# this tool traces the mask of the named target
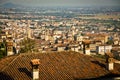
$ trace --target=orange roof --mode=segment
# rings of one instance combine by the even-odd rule
[[[112,53],[108,52],[105,54],[111,58],[113,58],[114,57]]]
[[[91,42],[91,40],[84,40],[83,43],[86,44],[90,44]]]
[[[40,64],[39,59],[33,59],[32,61],[31,59],[32,65],[39,65]]]
[[[5,59],[0,60],[0,79],[7,80],[22,80],[22,79],[26,80],[30,80],[32,79],[31,74],[31,67],[30,63],[32,59],[35,59],[35,63],[37,58],[38,59],[40,59],[40,60],[41,65],[37,68],[39,68],[39,76],[40,80],[71,80],[84,79],[95,78],[100,77],[106,75],[110,73],[106,68],[106,64],[107,65],[103,59],[93,57],[78,53],[74,52],[55,52],[53,53],[35,54],[22,54],[18,55],[13,59],[9,59],[11,58],[15,57],[14,56],[3,58]],[[119,65],[115,65],[115,69],[114,74],[120,74],[120,65],[118,64]],[[1,71],[1,68],[5,68],[3,69]],[[2,65],[4,66],[1,66]]]

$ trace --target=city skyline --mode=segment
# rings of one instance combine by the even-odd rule
[[[63,0],[65,1],[59,0],[0,0],[0,5],[8,3],[17,4],[15,5],[29,6],[35,7],[38,6],[120,6],[119,3],[120,5],[120,0]]]

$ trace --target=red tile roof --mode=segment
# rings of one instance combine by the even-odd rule
[[[31,80],[32,78],[31,74],[32,68],[30,64],[31,60],[34,59],[38,59],[40,60],[39,71],[39,76],[40,80],[70,80],[79,79],[94,78],[98,77],[103,76],[110,73],[106,68],[106,64],[104,60],[89,56],[84,55],[79,53],[73,52],[57,52],[55,53],[34,54],[23,54],[19,55],[13,59],[9,59],[13,57],[8,57],[1,60],[0,61],[0,69],[2,69],[1,66],[1,62],[2,64],[5,60],[5,63],[9,63],[10,61],[10,64],[6,65],[4,65],[4,70],[0,70],[0,79],[7,80],[5,79],[9,80],[13,79],[18,80]],[[113,72],[119,74],[120,74],[120,71],[116,69],[120,69],[120,66],[117,65],[117,68],[114,69],[117,70]]]
[[[35,59],[31,60],[32,65],[39,65],[40,63],[39,59]]]

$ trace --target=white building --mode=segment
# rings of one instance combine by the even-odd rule
[[[66,47],[66,45],[64,44],[60,44],[58,45],[57,46],[57,51],[64,51]]]
[[[80,50],[79,46],[72,46],[71,49],[72,51],[79,52],[79,48]]]
[[[87,55],[91,55],[90,48],[86,48],[88,49],[85,49],[85,54]]]
[[[113,45],[100,45],[96,47],[96,50],[98,54],[105,55],[106,52],[111,52],[112,46]]]

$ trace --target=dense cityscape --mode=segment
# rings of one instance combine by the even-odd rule
[[[115,55],[119,55],[120,35],[119,37],[120,31],[120,14],[119,9],[114,7],[112,8],[106,7],[105,9],[104,7],[98,8],[87,7],[79,8],[81,7],[75,8],[70,8],[64,7],[66,8],[11,8],[1,9],[0,17],[1,17],[0,23],[1,35],[1,54],[7,55],[11,55],[15,54],[28,52],[30,51],[34,52],[38,52],[57,51],[72,51],[81,52],[90,55],[100,54],[104,55],[104,52],[107,51],[111,52],[112,50]],[[83,46],[85,42],[89,44],[89,46],[87,50],[89,52],[85,53],[85,49],[83,49]],[[7,42],[9,44],[7,44],[3,42]],[[3,46],[3,45],[7,45],[8,46]],[[105,50],[104,49],[105,46]]]
[[[11,7],[11,5],[10,5],[6,7],[0,7],[0,60],[5,59],[8,57],[8,62],[7,64],[7,60],[2,66],[0,69],[0,71],[5,71],[4,66],[5,66],[9,63],[9,60],[11,60],[11,64],[7,66],[13,66],[12,61],[17,60],[15,61],[20,60],[18,61],[22,66],[22,59],[26,59],[26,61],[37,57],[38,56],[32,54],[37,54],[43,63],[45,63],[43,59],[45,58],[41,57],[41,55],[46,55],[46,60],[50,60],[53,67],[57,65],[57,63],[54,63],[54,60],[59,61],[59,58],[62,59],[68,60],[74,63],[76,59],[81,61],[80,65],[85,63],[81,63],[88,60],[86,58],[83,62],[80,57],[83,57],[93,60],[94,57],[96,61],[97,60],[102,62],[102,63],[106,65],[108,63],[103,63],[102,61],[109,60],[106,62],[115,63],[119,63],[120,57],[120,8],[118,7],[19,7],[21,6],[15,7]],[[89,78],[94,78],[100,76],[102,76],[109,73],[109,72],[105,70],[95,65],[90,67],[90,69],[86,68],[89,70],[94,67],[98,67],[99,68],[95,68],[102,71],[97,73],[95,74],[97,75],[93,77],[94,73],[89,76],[84,76],[84,77]],[[33,60],[31,64],[34,70],[34,64],[36,66],[37,63],[36,71],[38,67],[39,62],[36,62],[39,60]],[[63,76],[67,79],[68,78],[73,80],[74,76],[71,77],[69,73],[65,73],[67,77]],[[46,70],[46,74],[42,75],[42,73],[33,73],[33,76],[39,74],[41,74],[41,79],[48,73]],[[64,69],[60,68],[65,71],[65,66],[67,66],[72,63],[67,62],[69,63],[63,61],[61,64],[65,63]],[[59,77],[48,77],[48,79],[55,79],[59,78]],[[115,71],[111,72],[118,75],[120,71]],[[97,63],[95,62],[90,63],[88,59],[89,65],[93,65],[93,63],[99,64],[100,62]],[[80,61],[76,62],[75,66],[79,66],[79,62]],[[77,57],[75,59],[71,60],[73,57],[72,53],[73,55]],[[32,78],[27,78],[25,77],[30,77],[28,76],[23,77],[27,80]],[[81,72],[79,77],[78,78],[82,79],[83,75],[81,78]],[[4,76],[5,78],[2,80],[7,79],[11,79]],[[64,78],[60,77],[60,80],[65,80]],[[72,72],[75,74],[71,69],[73,68],[70,68],[71,74]],[[67,55],[71,56],[66,59]],[[85,64],[84,67],[85,68],[88,64]],[[40,67],[42,72],[42,68],[44,71],[44,68]],[[110,70],[113,70],[110,65]],[[20,71],[24,68],[20,68],[19,71]],[[32,80],[35,80],[39,77],[34,77],[37,78]],[[96,59],[97,56],[100,59]],[[44,79],[47,80],[46,76]],[[47,56],[47,53],[51,53],[49,54]],[[5,62],[0,61],[1,63]],[[4,75],[0,75],[0,76],[0,77]],[[15,80],[19,78],[17,76],[17,78]],[[28,68],[29,66],[26,65]],[[47,66],[51,67],[50,65]],[[12,73],[7,72],[10,74]],[[52,76],[54,75],[54,71],[53,74]],[[53,59],[51,57],[55,58]],[[119,69],[119,67],[116,68]],[[27,69],[30,70],[30,68]],[[17,56],[16,58],[14,57]],[[114,60],[113,58],[114,55]]]

